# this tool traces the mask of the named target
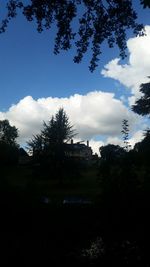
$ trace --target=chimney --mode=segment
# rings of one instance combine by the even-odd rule
[[[89,147],[89,140],[87,140],[87,147]]]
[[[73,144],[73,139],[71,139],[71,144]]]

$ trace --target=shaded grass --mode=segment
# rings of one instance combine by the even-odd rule
[[[5,184],[5,188],[9,187],[16,192],[23,192],[27,194],[33,201],[38,199],[42,196],[46,196],[54,202],[62,203],[60,202],[67,197],[79,197],[87,199],[94,201],[100,193],[100,189],[97,176],[97,169],[94,167],[89,167],[85,169],[82,173],[80,177],[74,177],[73,179],[70,177],[66,177],[61,185],[58,178],[52,179],[46,179],[48,178],[43,176],[45,175],[35,176],[31,167],[27,166],[18,166],[14,167],[11,167],[5,170],[3,170],[1,184]]]

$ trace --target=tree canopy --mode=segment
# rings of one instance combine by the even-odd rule
[[[150,82],[142,84],[141,83],[140,90],[141,94],[142,92],[142,97],[136,101],[134,105],[132,106],[132,110],[138,114],[143,116],[146,115],[150,115]]]
[[[140,154],[144,154],[144,158],[145,158],[144,160],[148,159],[149,161],[150,146],[150,129],[149,129],[145,130],[145,131],[143,135],[144,136],[143,140],[135,144],[134,149],[134,151]]]
[[[8,120],[0,120],[0,166],[3,166],[12,164],[16,164],[18,161],[18,151],[19,153],[18,147],[19,147],[16,141],[16,139],[18,136],[18,129],[14,126],[12,126],[10,125]]]
[[[112,160],[110,161],[120,158],[123,154],[124,156],[125,152],[124,148],[123,148],[118,145],[108,144],[109,145],[101,146],[99,150],[100,151],[101,159],[105,161],[107,161]]]
[[[3,142],[9,145],[16,145],[16,139],[18,136],[18,129],[14,126],[12,126],[10,125],[8,120],[1,120],[0,123],[0,142]]]
[[[135,35],[139,34],[143,34],[143,25],[136,23],[137,15],[133,7],[131,0],[87,0],[60,0],[56,1],[42,0],[32,0],[28,1],[18,0],[10,0],[6,2],[7,15],[5,19],[1,20],[0,33],[4,33],[11,19],[16,17],[19,9],[28,21],[36,21],[37,25],[37,30],[39,33],[45,30],[50,30],[53,23],[57,29],[55,40],[54,53],[57,54],[62,50],[69,50],[74,44],[77,50],[74,58],[74,62],[79,63],[89,48],[92,50],[92,56],[89,67],[92,72],[95,69],[101,53],[101,47],[103,42],[106,41],[111,49],[116,44],[120,50],[120,55],[123,59],[125,57],[126,43],[126,33],[128,29],[131,29]],[[148,0],[141,0],[140,2],[143,7],[150,7],[150,4]]]

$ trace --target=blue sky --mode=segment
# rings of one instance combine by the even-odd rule
[[[83,60],[80,64],[73,63],[73,57],[75,53],[73,49],[68,52],[62,52],[56,56],[53,54],[54,36],[53,32],[46,31],[41,34],[37,33],[35,25],[26,21],[20,14],[18,17],[11,22],[6,32],[0,35],[0,106],[1,118],[7,118],[19,127],[21,119],[22,121],[25,115],[20,119],[19,106],[23,111],[22,103],[28,110],[28,105],[40,103],[40,99],[44,99],[41,105],[46,105],[45,102],[49,100],[52,104],[49,114],[55,111],[54,106],[58,107],[63,105],[64,101],[69,99],[75,95],[80,95],[77,101],[82,103],[86,102],[92,92],[98,91],[113,93],[114,95],[111,100],[115,101],[121,97],[122,101],[119,105],[124,104],[124,109],[129,106],[129,102],[127,98],[133,91],[130,86],[131,91],[124,88],[129,87],[125,83],[119,80],[118,76],[109,75],[105,73],[105,77],[101,73],[103,67],[114,59],[119,57],[119,53],[118,48],[110,49],[104,44],[98,68],[92,74],[88,67],[90,59],[90,52],[86,54]],[[95,135],[93,130],[91,135],[85,133],[88,127],[88,117],[77,126],[79,132],[84,133],[78,136],[95,140],[102,140],[112,138],[118,138],[116,132],[106,130],[101,132],[95,127]],[[145,10],[134,1],[139,17],[139,21],[145,25],[149,25],[149,9]],[[77,121],[73,114],[73,110],[66,105],[70,117],[75,125]],[[14,108],[17,107],[19,119],[14,117],[11,112],[12,104]],[[30,135],[25,131],[20,130],[23,140],[19,142],[24,142]],[[125,110],[125,116],[131,117],[131,124],[137,119],[132,117],[134,115],[127,114],[129,110]],[[38,124],[37,120],[38,116],[38,110],[34,116],[36,128]],[[119,64],[128,64],[129,56],[125,61],[121,60]],[[99,118],[96,122],[101,126],[103,122]],[[79,120],[82,115],[75,112]],[[44,111],[40,122],[44,120]],[[109,103],[103,101],[104,107]],[[104,116],[105,120],[105,125],[107,122],[107,117]],[[94,116],[91,109],[91,118]],[[84,114],[86,109],[82,107]],[[128,37],[132,38],[130,32]],[[49,118],[45,115],[45,120]],[[34,125],[32,121],[29,125]],[[138,129],[138,124],[134,127]],[[58,97],[57,101],[53,100]],[[95,95],[91,96],[95,99]],[[97,112],[101,112],[98,108]],[[81,129],[85,126],[85,130]],[[92,102],[92,107],[95,105]],[[34,114],[34,109],[31,110]],[[31,132],[34,132],[34,128]],[[89,108],[91,107],[89,103]]]
[[[55,35],[49,31],[38,34],[33,24],[28,22],[21,16],[11,22],[5,34],[0,35],[0,59],[1,57],[0,72],[1,76],[0,83],[0,88],[4,88],[0,93],[0,106],[3,108],[7,108],[21,98],[29,94],[36,98],[50,96],[48,95],[61,97],[80,92],[80,93],[84,93],[94,89],[97,89],[101,83],[105,83],[106,90],[110,88],[112,81],[107,81],[100,78],[100,69],[114,56],[118,54],[118,51],[108,49],[106,54],[105,49],[98,67],[93,74],[88,69],[90,58],[87,53],[82,63],[78,64],[73,63],[73,57],[75,53],[73,49],[68,52],[62,52],[57,56],[53,54],[54,39],[50,37]]]

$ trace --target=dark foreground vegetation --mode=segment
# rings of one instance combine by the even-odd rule
[[[104,266],[149,266],[149,242],[150,234],[149,227],[150,223],[149,214],[149,210],[150,196],[148,187],[135,190],[135,186],[130,190],[122,192],[113,184],[113,188],[107,189],[105,183],[105,193],[101,191],[99,183],[95,176],[95,166],[84,172],[87,177],[82,177],[79,181],[72,184],[66,181],[63,186],[59,184],[59,178],[55,183],[52,181],[35,181],[32,175],[32,169],[22,166],[17,168],[11,167],[8,171],[3,173],[3,181],[1,181],[0,203],[1,213],[1,219],[0,223],[1,227],[1,256],[0,260],[1,264],[15,264],[26,266],[62,265],[63,264],[74,266],[81,264],[88,266],[95,266],[99,265]],[[91,202],[85,203],[80,202],[64,203],[64,201],[68,196],[91,200]],[[86,181],[90,183],[88,187]],[[18,176],[14,177],[15,172]],[[91,179],[91,184],[88,180]],[[90,184],[93,189],[90,188]]]
[[[150,222],[149,215],[150,200],[149,153],[150,148],[149,141],[149,130],[143,141],[137,144],[134,149],[128,152],[118,146],[110,145],[101,148],[101,158],[95,164],[82,167],[77,177],[66,176],[61,184],[58,176],[54,178],[43,173],[43,166],[41,170],[39,166],[32,163],[21,165],[14,163],[1,166],[0,202],[1,216],[1,255],[0,260],[1,264],[15,264],[26,266],[62,265],[73,266],[80,264],[87,266],[149,266],[150,262],[149,255]]]
[[[132,150],[128,141],[128,122],[124,119],[122,131],[124,143],[124,148],[117,145],[109,144],[100,148],[101,158],[82,158],[69,149],[64,141],[72,138],[74,132],[63,109],[60,109],[56,115],[46,124],[44,123],[43,130],[28,143],[32,153],[30,157],[16,144],[17,130],[14,126],[10,126],[8,120],[0,121],[0,168],[1,172],[0,187],[0,210],[1,218],[0,222],[1,248],[0,265],[42,266],[48,265],[57,266],[76,266],[80,265],[91,266],[150,266],[149,252],[150,248],[150,220],[149,216],[150,204],[150,167],[149,163],[150,145],[150,131],[146,130],[142,141],[137,143]]]

